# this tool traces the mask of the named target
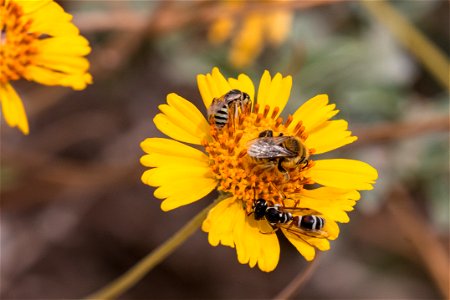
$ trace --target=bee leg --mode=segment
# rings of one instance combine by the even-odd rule
[[[309,160],[307,159],[305,159],[305,164],[302,168],[302,169],[307,168],[309,164]]]
[[[303,157],[302,158],[302,159],[298,161],[296,165],[302,165],[301,167],[301,170],[305,169],[308,165],[309,164],[309,160]],[[305,164],[303,165],[301,164]]]
[[[261,138],[262,137],[273,137],[273,131],[271,130],[267,130],[263,131],[257,136]]]
[[[265,234],[275,234],[278,229],[278,227],[276,228],[270,232],[265,232],[259,231],[260,233]]]
[[[280,158],[282,159],[279,159],[277,167],[279,171],[280,172],[284,175],[285,179],[285,181],[289,181],[290,177],[288,172],[283,168],[282,164],[284,160],[284,158]]]

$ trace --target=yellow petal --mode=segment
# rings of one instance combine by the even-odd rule
[[[43,6],[52,1],[53,0],[42,0],[38,1],[20,0],[16,0],[13,2],[15,2],[21,6],[23,10],[24,14],[28,14],[38,9]]]
[[[216,187],[217,183],[216,179],[208,178],[185,178],[185,179],[173,181],[170,185],[163,185],[156,189],[154,193],[154,197],[161,199],[165,199],[161,204],[161,210],[166,211],[172,210],[181,206],[187,205],[203,198],[207,195]]]
[[[49,69],[67,74],[77,74],[86,72],[89,68],[89,63],[87,59],[83,57],[72,56],[62,55],[56,55],[49,53],[42,52],[34,56],[34,63],[39,66]]]
[[[168,105],[160,105],[159,108],[163,113],[157,114],[154,119],[154,123],[159,130],[170,137],[177,140],[198,145],[208,136],[209,130],[209,126],[206,120],[194,105],[185,99],[175,94],[168,94],[167,99]]]
[[[210,89],[209,84],[208,86],[207,76],[202,74],[198,74],[200,75],[197,75],[197,82],[200,93],[204,104],[207,109],[211,104],[214,97],[212,92]]]
[[[260,270],[267,272],[273,271],[278,263],[280,250],[278,239],[275,233],[266,220],[256,221],[253,216],[247,216],[242,207],[240,207],[241,213],[234,231],[236,249],[238,256],[238,261],[243,264],[248,263],[250,267],[254,267],[257,263]]]
[[[214,83],[217,87],[218,93],[219,93],[219,97],[226,94],[227,93],[231,90],[231,86],[230,85],[223,75],[222,75],[217,67],[214,67],[212,70],[212,75],[213,85]]]
[[[260,106],[260,111],[263,111],[266,105],[270,105],[269,116],[272,114],[274,108],[278,106],[279,112],[275,115],[277,116],[281,113],[287,103],[290,95],[292,84],[292,77],[290,76],[283,78],[279,72],[271,80],[269,72],[265,71],[261,79],[260,85],[258,90],[257,101]]]
[[[280,73],[277,73],[272,79],[268,92],[268,94],[266,100],[266,104],[270,106],[272,109],[274,105],[275,105],[279,91],[281,86],[282,76]]]
[[[29,133],[29,129],[27,117],[21,100],[16,92],[8,82],[7,84],[0,84],[0,99],[2,110],[3,115],[7,124],[11,127],[18,127],[23,133],[27,135]]]
[[[325,225],[322,230],[326,232],[328,234],[327,239],[331,240],[335,240],[338,236],[340,231],[338,224],[333,220],[329,219],[327,219]]]
[[[313,181],[322,185],[332,187],[344,189],[369,190],[373,189],[373,185],[378,176],[376,169],[368,164],[358,160],[340,159],[328,159],[324,160],[314,161],[313,167],[306,171],[308,177],[310,177]]]
[[[265,105],[268,105],[268,101],[267,101],[271,83],[271,76],[269,72],[270,71],[265,70],[261,78],[260,83],[258,89],[257,98],[256,102],[258,103],[260,107],[260,111],[264,109]]]
[[[223,75],[222,75],[217,67],[212,68],[212,72],[205,75],[198,75],[197,78],[198,87],[202,97],[204,103],[206,108],[210,106],[214,98],[218,98],[224,95],[232,89],[230,85]]]
[[[26,15],[33,20],[29,29],[32,32],[36,32],[52,36],[79,35],[79,30],[73,23],[69,22],[72,20],[72,16],[64,11],[56,2],[51,1],[42,6]]]
[[[344,190],[328,187],[322,187],[311,190],[303,190],[301,194],[295,194],[299,197],[292,197],[298,200],[298,207],[309,209],[316,211],[323,215],[327,220],[330,219],[344,223],[350,221],[346,211],[352,211],[356,201],[360,199],[360,195],[357,191],[351,190]]]
[[[248,94],[253,103],[255,100],[255,88],[252,81],[248,76],[244,74],[240,74],[237,79],[233,78],[229,78],[228,80],[232,89],[237,89]]]
[[[189,204],[202,198],[211,192],[216,187],[217,182],[210,170],[209,166],[192,159],[185,158],[182,165],[174,162],[168,162],[162,166],[151,169],[144,172],[141,178],[144,183],[151,186],[158,187],[154,193],[155,198],[165,199],[161,205],[162,210],[166,211],[171,210],[180,206]]]
[[[302,239],[307,243],[322,251],[326,251],[330,249],[330,244],[327,238],[321,238],[313,237],[305,235],[302,235]]]
[[[209,233],[208,238],[211,245],[216,246],[220,243],[224,245],[236,248],[238,261],[243,264],[248,264],[252,268],[257,264],[260,269],[267,272],[272,271],[277,265],[279,258],[279,245],[277,237],[270,226],[266,221],[256,221],[253,216],[248,216],[243,208],[241,203],[229,198],[220,203],[210,211],[207,218],[202,225],[202,229]],[[261,233],[265,232],[269,234]]]
[[[305,142],[308,149],[315,149],[315,154],[319,154],[330,151],[351,143],[357,140],[357,137],[351,135],[351,131],[347,131],[348,123],[344,120],[336,120],[332,121],[327,121],[321,126],[310,132],[308,137]]]
[[[173,181],[180,180],[187,178],[192,178],[193,185],[195,185],[195,180],[201,178],[214,178],[209,167],[205,166],[200,162],[200,163],[192,161],[188,164],[180,165],[172,164],[164,165],[160,167],[153,168],[144,172],[141,178],[144,183],[151,186],[155,187],[165,185],[172,185]]]
[[[279,93],[274,100],[273,99],[274,103],[273,105],[278,107],[281,109],[280,110],[277,116],[282,112],[286,105],[289,99],[292,86],[292,78],[291,76],[287,76],[283,78]]]
[[[62,73],[54,71],[39,66],[31,65],[26,68],[26,74],[23,75],[29,80],[32,80],[45,85],[51,85],[49,86],[59,85],[72,88],[76,90],[80,90],[85,89],[86,85],[92,83],[92,77],[89,73],[67,74]]]
[[[83,37],[78,35],[76,36],[64,36],[52,37],[44,39],[37,40],[37,46],[39,49],[40,53],[44,53],[48,55],[54,55],[61,56],[59,55],[74,56],[84,56],[90,53],[91,49],[89,46],[89,42]]]
[[[307,261],[311,261],[314,259],[315,255],[315,248],[309,244],[307,243],[296,235],[283,228],[281,230],[286,237],[295,247],[299,252]]]
[[[334,110],[336,104],[328,104],[328,95],[322,94],[314,97],[305,102],[302,106],[298,108],[296,112],[293,114],[294,122],[292,122],[290,127],[295,126],[300,120],[302,123],[305,127],[305,133],[309,134],[311,132],[338,113],[338,110]]]
[[[195,164],[206,166],[208,166],[209,158],[202,152],[196,149],[176,141],[170,139],[160,138],[148,138],[141,143],[141,148],[148,154],[141,157],[141,163],[145,166],[150,167],[154,167],[171,164],[176,164],[180,165],[187,164],[191,161]]]
[[[234,229],[233,224],[235,224],[236,217],[241,211],[236,207],[237,203],[233,198],[229,198],[220,202],[212,209],[211,209],[202,225],[202,230],[209,233],[208,238],[209,243],[213,246],[216,246],[220,244],[234,248],[234,244],[233,231]]]

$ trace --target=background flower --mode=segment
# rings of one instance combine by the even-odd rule
[[[237,68],[242,68],[251,64],[260,54],[267,45],[275,47],[279,46],[286,38],[290,31],[293,15],[291,11],[282,7],[277,7],[277,2],[282,2],[286,0],[261,1],[267,5],[266,9],[248,9],[246,6],[253,3],[250,1],[237,1],[227,0],[222,3],[225,14],[214,21],[210,27],[208,33],[208,37],[211,43],[218,45],[223,44],[226,40],[231,39],[231,47],[228,58],[231,64]],[[234,17],[226,13],[239,15]]]
[[[83,37],[79,35],[79,31],[75,25],[71,23],[72,16],[68,14],[56,3],[51,0],[38,0],[34,1],[18,0],[0,0],[0,100],[4,117],[8,125],[12,127],[17,127],[25,134],[29,133],[28,122],[22,101],[9,82],[21,79],[25,79],[47,85],[58,85],[70,87],[76,90],[83,90],[92,80],[92,76],[88,73],[89,63],[83,56],[89,54],[90,50],[88,41]]]

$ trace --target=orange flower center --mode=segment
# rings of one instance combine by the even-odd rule
[[[257,103],[251,112],[244,112],[240,114],[239,119],[233,122],[229,121],[223,128],[218,129],[212,124],[210,132],[212,139],[202,143],[209,155],[211,168],[219,183],[218,190],[232,194],[235,199],[243,201],[246,210],[250,212],[254,200],[260,198],[281,204],[285,193],[300,193],[304,185],[313,183],[310,179],[305,177],[304,171],[313,165],[312,160],[305,166],[300,167],[286,168],[287,174],[283,174],[277,167],[277,160],[270,162],[266,160],[258,160],[249,156],[247,152],[248,148],[262,131],[272,130],[274,138],[281,135],[295,137],[303,143],[308,136],[304,133],[304,128],[300,122],[293,127],[289,126],[293,120],[292,116],[288,117],[285,123],[282,118],[276,118],[279,108],[275,107],[273,113],[269,115],[270,107],[266,106],[263,112],[259,113]],[[308,153],[312,154],[314,150],[305,148]]]
[[[38,33],[28,33],[32,20],[24,17],[23,8],[11,0],[6,4],[5,0],[0,0],[0,83],[3,84],[7,83],[8,81],[17,80],[24,76],[26,67],[32,63],[32,57],[37,51],[35,44],[38,39],[39,35]]]

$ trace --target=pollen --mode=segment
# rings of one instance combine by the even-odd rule
[[[304,171],[312,166],[312,160],[305,168],[293,168],[288,170],[288,178],[278,170],[276,164],[268,164],[257,161],[247,154],[247,150],[252,141],[257,138],[262,131],[272,130],[274,136],[297,136],[303,143],[307,137],[304,133],[304,128],[300,122],[294,126],[289,126],[293,121],[293,116],[288,116],[285,122],[278,116],[279,107],[272,109],[266,105],[261,111],[256,104],[251,112],[244,112],[240,114],[238,119],[229,121],[223,128],[219,129],[214,125],[209,126],[212,139],[203,141],[203,145],[209,156],[211,169],[219,182],[218,190],[229,193],[237,200],[241,201],[247,212],[251,211],[254,200],[262,198],[279,204],[283,203],[284,195],[290,193],[300,193],[305,185],[313,183],[311,179],[307,178]],[[308,153],[313,153],[314,149],[308,149]]]
[[[8,81],[17,80],[23,77],[26,67],[32,63],[33,56],[37,51],[36,42],[39,37],[37,33],[29,33],[29,29],[32,23],[31,19],[25,18],[22,8],[14,2],[12,1],[5,3],[5,0],[0,0],[0,84],[6,84]]]

